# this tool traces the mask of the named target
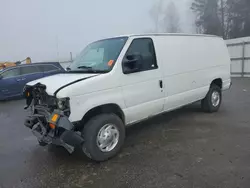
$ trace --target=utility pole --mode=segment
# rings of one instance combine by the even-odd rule
[[[58,35],[56,35],[56,44],[57,56],[58,62],[59,60],[59,48]]]
[[[70,52],[70,61],[72,64],[73,61],[72,52]]]

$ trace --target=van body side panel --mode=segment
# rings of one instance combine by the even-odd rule
[[[226,51],[226,47],[223,40],[217,37],[204,37],[188,36],[190,37],[182,36],[175,37],[167,36],[158,36],[155,40],[158,61],[160,61],[163,66],[163,70],[165,90],[165,103],[164,110],[168,111],[199,100],[203,99],[206,95],[209,89],[211,82],[215,79],[220,78],[224,81],[229,80],[223,83],[227,86],[230,79],[230,64],[228,52]]]

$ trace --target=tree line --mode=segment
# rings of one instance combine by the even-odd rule
[[[191,9],[195,12],[196,16],[196,21],[195,21],[197,29],[199,33],[212,34],[221,36],[226,39],[231,38],[235,38],[239,37],[250,36],[250,0],[195,0],[192,4]]]
[[[181,32],[179,21],[179,15],[176,6],[173,1],[170,1],[166,7],[164,3],[165,1],[163,0],[159,0],[158,2],[154,4],[150,11],[150,15],[155,25],[154,31],[157,32],[177,33]]]
[[[193,0],[190,8],[193,12],[195,16],[195,24],[197,33],[205,34],[209,34],[221,36],[225,39],[236,38],[241,37],[250,36],[250,0]],[[155,29],[157,32],[162,31],[166,32],[175,33],[181,32],[179,20],[179,15],[174,1],[168,1],[167,7],[163,6],[164,0],[159,0],[151,10],[150,15],[156,25]]]

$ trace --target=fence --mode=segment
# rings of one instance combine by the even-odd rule
[[[249,37],[247,38],[235,39],[227,41],[227,45],[231,56],[231,75],[234,76],[249,77],[250,75],[250,39]]]

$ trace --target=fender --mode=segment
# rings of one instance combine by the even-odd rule
[[[123,97],[121,88],[120,87],[107,90],[94,92],[83,95],[77,96],[73,98],[70,101],[71,109],[71,113],[69,118],[71,122],[73,122],[80,121],[86,113],[90,110],[103,105],[110,104],[115,104],[120,107],[121,111],[122,110],[126,108]]]
[[[56,97],[57,93],[61,90],[67,87],[68,86],[72,85],[78,82],[88,79],[99,75],[95,75],[93,76],[92,76],[80,79],[77,80],[67,84],[59,88],[54,92],[54,96]]]

